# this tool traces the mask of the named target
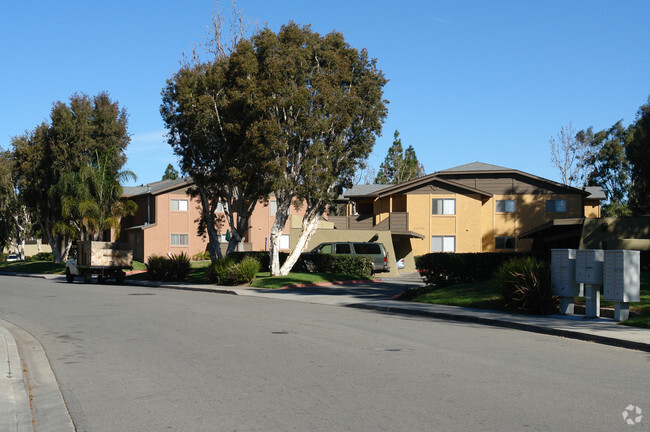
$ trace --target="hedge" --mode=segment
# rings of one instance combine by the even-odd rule
[[[362,277],[369,277],[372,272],[372,260],[366,257],[345,255],[319,254],[303,253],[294,266],[292,271],[301,272],[313,272],[336,273]],[[259,261],[261,271],[269,271],[270,257],[268,252],[232,252],[227,256],[236,263],[240,262],[246,257],[253,257]],[[288,253],[284,252],[280,252],[280,266],[286,261]]]
[[[416,267],[424,281],[430,286],[443,287],[463,283],[488,280],[492,279],[496,270],[505,262],[514,257],[531,256],[531,253],[431,253],[415,257]]]

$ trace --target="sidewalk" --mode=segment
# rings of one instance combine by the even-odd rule
[[[5,327],[0,327],[0,430],[10,432],[33,432],[32,417],[27,386],[24,375],[16,342],[12,334]]]

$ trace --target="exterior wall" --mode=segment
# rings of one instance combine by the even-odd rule
[[[584,217],[589,218],[598,218],[602,217],[601,212],[601,206],[599,200],[585,200],[584,207]]]
[[[526,184],[523,180],[503,179],[479,179],[478,185],[507,193],[496,193],[490,198],[477,194],[461,192],[452,187],[445,191],[442,186],[430,185],[424,186],[407,193],[406,210],[409,214],[409,230],[424,235],[424,239],[411,239],[410,243],[415,256],[431,252],[431,236],[455,236],[456,252],[484,252],[505,251],[513,249],[496,249],[496,237],[515,237],[515,251],[530,251],[533,240],[527,239],[518,240],[518,236],[525,232],[557,218],[576,218],[583,217],[584,208],[582,194],[562,194],[550,189],[543,189],[539,184]],[[431,205],[434,198],[448,199],[453,197],[456,201],[456,215],[433,215]],[[546,212],[546,201],[551,199],[566,201],[566,212]],[[515,200],[515,213],[496,212],[496,200]],[[475,187],[478,179],[466,179],[467,186]],[[378,202],[374,207],[378,210],[384,210],[386,204]],[[592,204],[595,212],[600,207],[598,202]]]
[[[256,205],[255,209],[249,221],[249,230],[248,241],[251,243],[253,251],[264,251],[269,250],[270,246],[269,242],[271,229],[275,221],[275,216],[271,214],[271,201],[276,201],[272,195],[268,203],[260,202]],[[290,241],[292,238],[290,225],[293,216],[303,217],[305,212],[305,205],[296,210],[293,204],[290,208],[290,216],[283,230],[283,234],[290,234]]]
[[[585,219],[583,226],[582,235],[580,241],[580,249],[612,249],[621,247],[625,244],[625,248],[631,247],[638,248],[638,250],[646,250],[647,244],[642,240],[650,240],[650,217],[635,217],[633,218],[617,218]]]
[[[24,252],[26,257],[30,257],[39,253],[39,252],[48,253],[53,252],[50,246],[47,242],[43,242],[39,245],[34,243],[26,243],[24,247]],[[18,253],[18,250],[12,247],[2,248],[2,252],[7,253]]]
[[[155,201],[154,214],[156,223],[143,228],[143,254],[145,258],[155,254],[165,256],[169,253],[174,254],[184,253],[190,256],[206,250],[208,242],[206,237],[202,237],[197,234],[197,224],[194,222],[200,218],[200,203],[195,199],[191,199],[184,189],[154,196],[150,201]],[[187,211],[170,211],[171,199],[188,200],[188,206]],[[183,246],[171,246],[171,234],[188,234],[188,244]],[[224,234],[226,229],[222,229]]]

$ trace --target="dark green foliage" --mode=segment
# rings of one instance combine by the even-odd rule
[[[236,262],[240,262],[242,260],[246,257],[252,257],[258,260],[260,264],[261,271],[265,272],[269,272],[270,256],[268,251],[260,251],[256,252],[231,252],[226,256]],[[280,260],[282,264],[285,261],[288,255],[287,253],[280,253]]]
[[[375,184],[399,184],[419,177],[425,175],[424,167],[419,162],[412,146],[409,146],[404,152],[399,134],[396,129],[394,136],[394,140],[384,161],[380,166],[379,171],[375,180]]]
[[[172,164],[168,164],[168,165],[162,177],[162,180],[175,180],[179,178],[179,174],[177,170],[174,168]]]
[[[39,261],[53,261],[53,254],[50,252],[40,252],[30,257],[34,260]]]
[[[183,281],[189,274],[191,270],[190,257],[184,253],[179,254],[174,254],[169,258],[153,255],[148,258],[146,263],[149,279],[156,281]]]
[[[168,281],[183,281],[189,274],[191,270],[190,257],[184,253],[178,254],[172,254],[168,261],[168,267],[167,274],[165,280]]]
[[[363,278],[371,277],[373,264],[371,258],[360,256],[321,254],[303,254],[294,268],[298,271],[344,274]]]
[[[540,315],[552,314],[557,312],[558,299],[552,293],[550,267],[547,263],[529,256],[513,258],[500,266],[495,275],[504,303],[504,307],[508,310],[517,310]]]
[[[648,102],[639,108],[635,122],[628,127],[626,138],[626,152],[627,158],[631,166],[631,172],[632,184],[629,202],[631,209],[635,215],[641,215],[650,213],[650,98]]]
[[[437,287],[443,287],[463,283],[482,281],[491,279],[495,270],[504,262],[513,257],[521,256],[521,253],[432,253],[415,257],[416,267],[424,281],[429,285]]]
[[[251,283],[260,270],[260,264],[258,260],[251,256],[244,256],[239,262],[228,256],[211,264],[206,271],[206,278],[208,282],[218,285],[224,285],[231,286]]]

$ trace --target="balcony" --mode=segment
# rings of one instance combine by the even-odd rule
[[[350,230],[369,230],[373,229],[381,231],[387,231],[404,232],[408,231],[408,212],[391,212],[387,218],[378,224],[375,225],[374,220],[374,215],[366,214],[367,215],[344,216],[330,216],[328,220],[334,224],[335,229]]]

